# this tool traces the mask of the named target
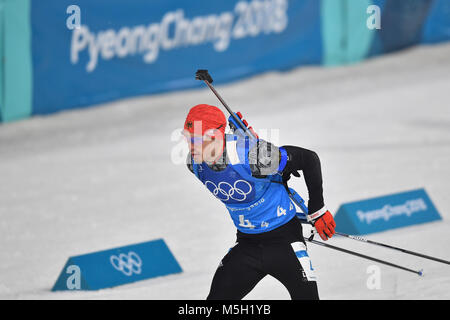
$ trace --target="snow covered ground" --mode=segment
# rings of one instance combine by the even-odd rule
[[[172,133],[182,127],[188,108],[199,103],[219,104],[212,93],[207,88],[124,100],[88,109],[78,110],[0,125],[0,299],[204,299],[219,261],[234,242],[235,230],[226,210],[188,171],[184,164],[173,164],[172,151],[178,143],[171,140]],[[367,238],[450,260],[450,103],[450,44],[429,47],[420,47],[350,66],[330,68],[308,67],[281,73],[273,72],[216,88],[236,111],[240,110],[256,129],[280,129],[279,143],[298,145],[315,150],[321,158],[324,181],[324,195],[327,206],[335,212],[341,203],[424,187],[442,216],[443,221],[374,234]],[[425,278],[380,264],[382,288],[370,290],[367,286],[368,270],[375,263],[310,244],[309,249],[318,278],[319,292],[322,299],[450,299],[450,267],[445,265],[381,248],[336,237],[330,243],[410,267],[425,270]],[[68,257],[163,237],[183,269],[184,273],[93,292],[50,292]],[[276,280],[268,276],[261,281],[246,299],[289,299],[288,293]],[[298,179],[291,184],[300,192],[305,190],[302,179]]]

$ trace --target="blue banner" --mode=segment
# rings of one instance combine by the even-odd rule
[[[421,43],[422,31],[429,13],[433,0],[413,0],[409,1],[387,0],[373,0],[373,3],[381,8],[381,29],[377,31],[373,41],[371,51],[368,55],[375,55],[387,53],[406,48]]]
[[[158,0],[149,1],[135,0],[76,0],[78,11],[67,11],[74,2],[70,0],[33,0],[31,9],[33,70],[33,114],[44,114],[64,109],[85,106],[130,96],[194,87],[202,85],[194,79],[196,69],[209,69],[217,83],[225,82],[273,69],[285,69],[304,64],[320,64],[322,59],[322,46],[320,24],[320,0],[259,0],[237,1],[224,0],[208,1]],[[79,16],[79,25],[75,28],[68,28],[76,22]]]
[[[444,41],[450,41],[450,1],[446,0],[434,0],[429,12],[429,14],[424,26],[422,34],[422,43],[427,43],[427,44],[443,42]]]
[[[424,189],[420,189],[412,191],[394,194],[360,201],[344,204],[339,209],[335,216],[336,227],[336,231],[356,235],[368,234],[412,225],[425,223],[442,219]]]
[[[450,1],[446,0],[410,0],[406,1],[390,0],[372,0],[373,4],[379,6],[381,10],[381,29],[377,31],[368,54],[370,56],[393,52],[399,50],[423,43],[436,43],[450,40]]]
[[[162,238],[161,239],[151,241],[78,256],[70,257],[60,274],[60,275],[51,291],[68,290],[95,290],[112,287],[128,283],[160,276],[182,272],[181,268]]]

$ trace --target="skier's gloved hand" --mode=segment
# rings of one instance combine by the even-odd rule
[[[322,239],[325,241],[332,237],[335,233],[336,224],[332,215],[325,207],[320,210],[314,213],[307,215],[307,220],[312,223]]]
[[[230,128],[234,133],[238,134],[239,131],[241,131],[241,134],[246,135],[245,132],[244,128],[241,128],[240,126],[233,117],[233,116],[230,115],[228,119]],[[241,122],[257,139],[259,138],[255,131],[254,130],[243,117],[241,113],[239,112],[235,113],[235,115],[239,118]]]

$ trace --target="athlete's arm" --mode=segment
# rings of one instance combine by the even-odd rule
[[[291,146],[285,146],[283,147],[286,151],[288,160],[283,171],[283,177],[286,182],[292,174],[299,176],[297,171],[302,170],[303,172],[309,195],[307,220],[312,223],[320,236],[324,240],[326,240],[334,235],[336,225],[333,216],[324,205],[323,196],[322,179],[320,159],[315,152],[303,148]]]
[[[283,180],[287,181],[289,179],[291,174],[298,175],[297,171],[303,171],[305,182],[309,193],[308,210],[311,213],[316,212],[324,207],[321,165],[319,157],[314,151],[294,146],[283,146],[287,153],[287,162],[283,172]]]
[[[257,178],[282,173],[284,182],[288,180],[292,174],[300,176],[296,171],[303,171],[304,176],[309,195],[308,210],[312,213],[316,212],[324,207],[322,180],[321,165],[318,155],[313,151],[304,148],[293,146],[285,146],[281,147],[286,151],[283,156],[281,149],[268,142],[260,139],[256,145],[249,152],[248,157],[251,170],[253,176]],[[284,169],[279,167],[284,165]]]
[[[248,157],[251,170],[253,176],[257,178],[282,173],[284,182],[288,180],[291,174],[299,176],[298,171],[303,171],[304,176],[309,195],[308,210],[312,213],[316,212],[324,207],[322,181],[321,164],[318,155],[313,151],[299,147],[293,146],[282,146],[287,154],[283,154],[288,157],[283,161],[283,155],[279,148],[266,141],[259,139],[257,144],[249,152]],[[280,168],[280,163],[282,163],[286,160],[284,168]]]

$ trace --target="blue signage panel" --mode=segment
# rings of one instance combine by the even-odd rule
[[[162,238],[161,239],[151,241],[78,256],[70,257],[65,265],[52,290],[52,291],[65,290],[96,290],[120,285],[150,278],[183,272],[181,268]]]
[[[424,189],[410,191],[354,202],[341,205],[335,216],[336,226],[336,231],[357,235],[367,234],[402,227],[429,222],[442,219],[440,215],[431,201]]]
[[[446,0],[434,0],[427,19],[424,26],[422,36],[422,43],[437,43],[445,41],[450,41],[450,1]]]
[[[129,96],[196,87],[202,84],[194,79],[196,69],[209,69],[217,84],[269,70],[281,70],[304,64],[320,64],[322,60],[320,1],[314,0],[225,0],[203,1],[161,0],[144,1],[140,0],[77,0],[76,4],[71,0],[41,0],[32,2],[31,15],[32,29],[33,89],[33,114],[41,114],[108,101]]]

